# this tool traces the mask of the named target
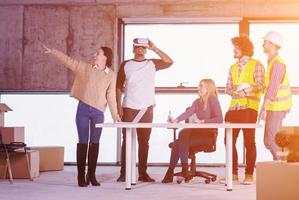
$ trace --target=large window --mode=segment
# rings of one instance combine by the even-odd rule
[[[176,87],[181,83],[188,87],[196,87],[200,79],[207,78],[212,78],[218,87],[225,86],[229,69],[234,60],[232,50],[231,38],[238,35],[239,31],[239,24],[179,24],[173,25],[168,24],[160,25],[126,25],[125,30],[125,59],[130,59],[133,57],[132,50],[132,40],[137,37],[148,38],[152,40],[154,44],[170,56],[174,60],[174,64],[169,69],[158,71],[156,79],[156,86],[161,87],[165,86]],[[156,95],[156,102],[154,122],[166,122],[169,109],[175,117],[182,112],[198,97],[197,94],[173,94],[165,93]],[[149,162],[168,162],[170,153],[170,149],[168,147],[168,143],[172,141],[172,130],[153,129],[150,142],[150,147]],[[205,156],[200,158],[200,162],[213,163],[225,163],[224,129],[219,129],[219,133],[217,143],[217,151],[207,157]],[[222,105],[223,115],[228,107],[230,98],[226,95],[220,95],[219,97]],[[146,57],[149,58],[158,58],[155,53],[148,51]],[[238,148],[242,149],[242,135],[238,143]],[[243,158],[240,152],[240,160]]]
[[[283,46],[279,51],[286,64],[289,73],[289,77],[290,83],[292,87],[299,87],[299,78],[298,80],[299,69],[298,65],[299,61],[299,37],[298,39],[299,31],[299,23],[251,23],[250,26],[250,35],[255,45],[255,58],[260,59],[265,66],[266,69],[267,65],[267,57],[263,50],[262,46],[263,42],[263,38],[269,31],[274,30],[280,33],[283,37]]]
[[[239,34],[238,24],[177,24],[173,25],[125,25],[125,59],[129,59],[133,57],[132,50],[132,39],[138,37],[143,37],[151,39],[155,44],[158,47],[167,53],[175,61],[172,67],[157,74],[156,81],[156,86],[178,86],[180,82],[186,82],[185,86],[197,86],[200,79],[205,78],[211,78],[215,80],[217,86],[224,86],[225,84],[229,68],[233,61],[231,38]],[[156,57],[155,53],[149,51],[146,57]]]

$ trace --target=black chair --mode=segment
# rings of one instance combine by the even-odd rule
[[[201,177],[205,179],[205,183],[208,184],[212,181],[212,182],[216,181],[217,177],[215,174],[210,173],[202,171],[197,171],[196,168],[196,153],[202,152],[207,153],[215,152],[216,150],[216,144],[218,132],[216,128],[216,132],[199,133],[200,135],[200,140],[205,142],[201,145],[195,146],[190,148],[189,150],[189,154],[188,156],[191,160],[190,171],[191,177],[190,181],[193,177]],[[176,133],[176,129],[173,129],[174,139],[175,140]],[[181,172],[177,173],[175,173],[174,176],[181,176]],[[177,179],[177,183],[181,184],[182,180],[183,179]],[[172,145],[172,143],[171,142],[169,145],[170,149]],[[185,121],[188,122],[188,120]]]
[[[26,144],[22,142],[12,142],[8,144],[6,144],[3,142],[2,133],[0,129],[0,152],[4,153],[5,160],[6,164],[5,162],[4,176],[3,179],[6,179],[8,174],[10,183],[13,183],[13,176],[11,168],[10,157],[10,155],[17,154],[24,154],[26,157],[26,165],[28,172],[30,176],[30,180],[32,180],[32,178],[30,170],[29,161],[28,157]]]

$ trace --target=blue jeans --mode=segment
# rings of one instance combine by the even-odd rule
[[[76,118],[76,122],[79,141],[80,144],[88,144],[88,140],[91,143],[98,144],[101,136],[102,128],[97,128],[96,129],[95,124],[104,122],[104,113],[101,111],[84,103],[80,101],[79,101],[77,109]]]

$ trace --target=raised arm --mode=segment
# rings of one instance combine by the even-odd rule
[[[155,46],[153,42],[149,40],[149,44],[148,49],[153,51],[159,56],[161,60],[155,59],[152,60],[156,63],[155,64],[158,71],[159,70],[164,69],[169,67],[173,64],[173,60],[164,52],[162,50]]]
[[[72,58],[57,50],[53,49],[51,49],[47,47],[44,44],[43,47],[46,50],[44,51],[46,54],[50,54],[52,55],[59,60],[65,64],[65,66],[74,72],[76,72],[78,69],[80,62],[81,61],[78,61]]]

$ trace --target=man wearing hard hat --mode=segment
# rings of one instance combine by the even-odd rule
[[[283,46],[283,40],[281,35],[275,31],[271,31],[265,35],[263,45],[264,51],[268,56],[268,65],[265,80],[265,84],[266,90],[263,103],[260,112],[259,116],[258,121],[265,120],[264,141],[265,147],[270,150],[274,160],[278,160],[277,153],[277,146],[275,143],[275,136],[282,124],[284,118],[291,108],[292,104],[291,93],[286,66],[283,60],[278,54],[279,49]]]
[[[232,97],[229,109],[225,116],[225,121],[235,123],[256,123],[257,119],[260,100],[264,86],[264,68],[260,61],[252,59],[254,46],[247,35],[242,35],[238,37],[232,38],[232,43],[234,47],[234,57],[237,61],[231,66],[226,86],[226,93]],[[242,129],[244,138],[244,142],[246,150],[246,160],[245,177],[243,184],[253,184],[253,175],[256,158],[255,129]],[[236,147],[236,143],[240,130],[241,129],[233,129],[233,180],[238,182],[238,155]]]

